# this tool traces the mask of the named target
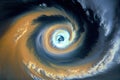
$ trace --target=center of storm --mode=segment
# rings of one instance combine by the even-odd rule
[[[68,31],[66,30],[56,30],[53,34],[52,39],[52,43],[54,47],[61,49],[67,48],[71,43],[72,42],[68,39],[70,39],[70,35]]]
[[[60,43],[64,41],[64,37],[60,35],[57,37],[58,42]]]

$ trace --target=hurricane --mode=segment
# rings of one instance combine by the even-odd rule
[[[120,63],[120,24],[119,7],[120,1],[108,0],[105,1],[101,0],[100,1],[94,0],[89,1],[85,0],[29,0],[23,0],[19,1],[15,1],[3,1],[0,6],[3,6],[3,9],[0,9],[1,12],[0,15],[2,15],[1,19],[0,27],[1,25],[0,40],[0,80],[4,79],[7,80],[14,80],[12,79],[21,80],[85,80],[100,80],[92,77],[104,74],[112,69]],[[103,80],[111,80],[106,78],[100,78]],[[120,80],[120,77],[117,76],[115,79]],[[9,6],[5,7],[7,3],[10,3]],[[118,71],[118,76],[120,74]]]

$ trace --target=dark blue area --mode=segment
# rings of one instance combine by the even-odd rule
[[[60,35],[58,39],[59,44],[61,41],[64,41],[64,37]]]
[[[58,24],[63,23],[70,22],[68,18],[61,15],[53,15],[49,16],[43,15],[39,17],[32,22],[35,23],[40,23],[38,22],[42,23],[42,25],[48,25],[49,27],[49,24],[56,24],[60,23]],[[47,23],[48,24],[46,24],[46,23]]]

